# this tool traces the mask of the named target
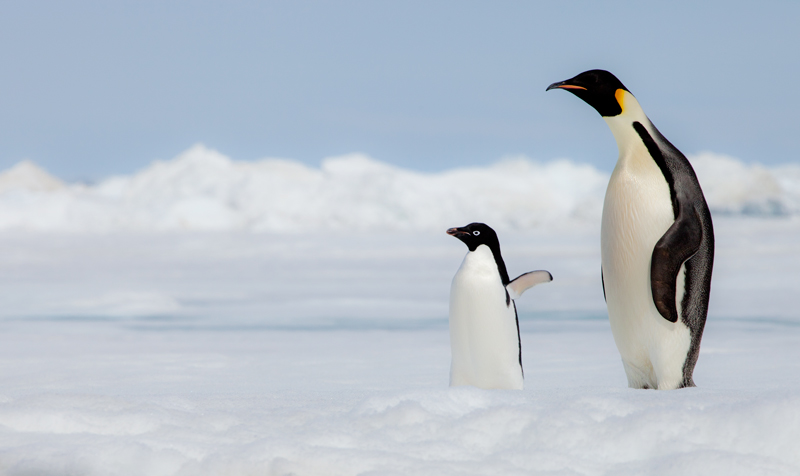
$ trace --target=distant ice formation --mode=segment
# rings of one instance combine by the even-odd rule
[[[455,224],[481,220],[503,230],[525,230],[547,225],[598,223],[608,175],[590,166],[563,159],[540,163],[523,157],[508,158],[486,167],[459,168],[435,173],[424,173],[388,165],[358,153],[324,159],[318,169],[287,159],[266,159],[253,162],[235,161],[202,145],[196,145],[170,161],[158,161],[133,175],[111,177],[94,185],[66,184],[27,160],[0,174],[0,230],[88,232],[201,230],[275,232],[410,230],[442,230]],[[769,167],[749,165],[725,155],[702,153],[691,157],[713,212],[734,215],[800,215],[800,165]]]
[[[708,152],[702,152],[689,158],[697,174],[712,212],[735,215],[759,215],[764,216],[800,214],[800,165],[790,164],[770,168],[757,164],[748,165],[732,157]]]

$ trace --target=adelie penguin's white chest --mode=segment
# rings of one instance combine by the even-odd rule
[[[452,360],[450,386],[469,385],[485,388],[521,389],[523,385],[522,371],[519,361],[519,340],[516,323],[516,315],[513,302],[506,304],[506,292],[498,272],[492,252],[487,246],[481,245],[473,252],[468,253],[452,282],[450,297],[450,312],[449,319]]]

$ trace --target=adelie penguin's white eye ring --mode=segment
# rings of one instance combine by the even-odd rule
[[[473,230],[473,235],[476,236],[480,235],[480,231],[475,230],[474,232]]]

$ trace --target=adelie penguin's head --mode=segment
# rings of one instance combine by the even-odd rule
[[[610,72],[603,70],[589,70],[567,80],[551,84],[547,89],[565,89],[583,100],[598,111],[602,117],[612,117],[621,114],[623,110],[625,92],[629,92],[625,86]]]
[[[499,245],[499,240],[494,230],[486,224],[480,223],[472,223],[463,227],[455,227],[447,230],[447,234],[456,237],[467,245],[470,251],[475,251],[477,247],[483,244],[493,248]]]

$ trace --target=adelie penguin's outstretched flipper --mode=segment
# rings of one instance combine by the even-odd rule
[[[547,271],[543,270],[538,270],[523,274],[511,281],[506,287],[508,294],[511,299],[517,299],[528,289],[538,284],[552,281],[553,279],[552,275]]]

